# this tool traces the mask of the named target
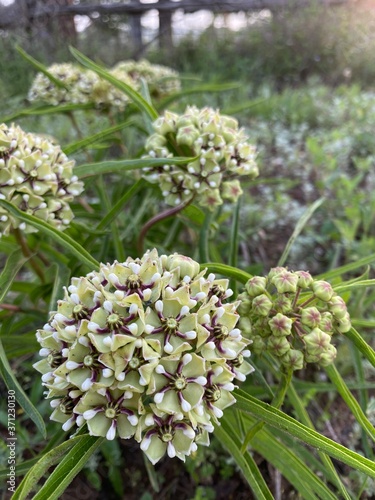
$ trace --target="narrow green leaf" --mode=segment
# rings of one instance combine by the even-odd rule
[[[375,442],[375,428],[367,418],[365,414],[357,401],[351,393],[345,383],[334,364],[332,364],[324,368],[327,374],[335,386],[336,386],[337,390],[348,406],[352,412],[355,417],[357,421],[363,429],[370,437]]]
[[[82,436],[76,436],[56,447],[41,457],[36,463],[28,472],[19,485],[12,498],[12,500],[25,500],[30,492],[35,489],[38,482],[41,479],[51,466],[55,465],[73,446],[81,442],[85,436],[81,435]]]
[[[17,274],[23,265],[28,259],[23,257],[22,252],[19,248],[9,256],[2,271],[0,275],[0,303],[3,301]]]
[[[222,113],[228,115],[234,115],[255,107],[269,100],[268,98],[262,98],[258,99],[247,101],[239,105],[230,107],[222,110]]]
[[[2,343],[0,339],[0,373],[8,389],[14,391],[15,399],[25,411],[29,417],[35,424],[43,436],[46,437],[46,430],[44,422],[38,411],[31,402],[25,393],[15,377],[7,359],[5,351]]]
[[[48,71],[44,65],[25,52],[21,47],[17,45],[16,49],[21,56],[27,61],[36,69],[40,72],[41,72],[52,82],[58,87],[61,88],[68,89],[68,87],[59,79],[54,76],[50,73]]]
[[[54,500],[59,498],[74,478],[84,466],[92,455],[100,446],[104,439],[93,436],[84,435],[73,447],[59,464],[33,498],[33,500]]]
[[[87,137],[83,139],[70,144],[64,147],[63,150],[67,156],[78,151],[97,141],[102,141],[109,136],[133,124],[135,120],[127,120],[116,125],[105,129],[97,133]]]
[[[54,263],[53,266],[55,269],[55,277],[53,287],[49,304],[49,311],[53,311],[56,310],[56,306],[58,298],[62,298],[61,296],[64,284],[66,286],[70,277],[70,269],[66,266],[60,263]]]
[[[351,500],[351,498],[342,482],[340,477],[335,468],[330,457],[321,451],[317,451],[321,460],[324,465],[324,472],[327,478],[334,484],[336,484],[342,496],[346,500]],[[294,384],[290,384],[288,391],[288,400],[292,405],[295,411],[297,416],[302,423],[311,429],[315,430],[315,428],[306,409],[298,395],[298,394],[294,387]]]
[[[101,66],[95,63],[80,52],[76,49],[70,46],[70,50],[73,56],[84,66],[92,70],[98,74],[103,78],[111,83],[112,85],[121,90],[131,98],[135,104],[139,109],[147,114],[152,120],[156,120],[158,118],[158,114],[154,107],[149,103],[137,92],[133,88],[127,84],[119,80],[113,76]]]
[[[40,219],[26,213],[13,206],[12,204],[4,200],[0,200],[0,205],[10,212],[14,216],[36,228],[44,234],[51,237],[52,239],[78,258],[80,262],[86,265],[92,269],[94,267],[95,269],[99,267],[99,263],[80,245],[72,238],[63,232],[59,231],[49,224]]]
[[[352,341],[353,343],[371,364],[375,367],[375,351],[371,347],[371,346],[367,344],[363,338],[356,329],[352,328],[348,332],[344,333],[345,337]]]
[[[50,105],[40,105],[19,111],[7,116],[1,119],[4,122],[10,122],[22,117],[29,116],[40,116],[48,114],[67,113],[72,111],[83,110],[89,110],[94,108],[96,106],[92,103],[87,103],[85,104],[66,104],[58,106]]]
[[[259,419],[263,420],[268,424],[284,431],[311,446],[326,453],[332,457],[370,476],[375,478],[375,465],[373,461],[369,460],[311,429],[281,411],[276,409],[265,403],[247,394],[241,390],[237,389],[233,392],[237,400],[237,407],[242,410]]]
[[[74,168],[74,174],[80,178],[109,173],[130,171],[147,167],[153,167],[165,165],[184,165],[195,160],[197,158],[186,158],[176,157],[174,158],[146,158],[126,160],[116,160],[80,165]]]
[[[290,448],[280,441],[284,436],[275,436],[271,431],[264,428],[254,438],[252,444],[252,448],[260,454],[271,464],[280,471],[283,476],[293,485],[305,500],[315,500],[319,499],[330,500],[337,500],[337,497],[324,483],[296,453],[292,447]],[[249,426],[253,426],[256,421],[246,414],[245,423],[249,417]],[[276,429],[274,433],[281,434]],[[296,443],[296,448],[298,448],[298,443]]]
[[[366,266],[370,264],[375,262],[375,253],[373,253],[368,256],[351,263],[341,266],[317,276],[316,275],[316,279],[320,279],[331,280],[342,275],[356,270],[361,267]]]
[[[223,264],[219,263],[201,263],[200,266],[201,270],[206,269],[210,272],[217,273],[227,277],[235,279],[239,282],[245,284],[248,280],[252,278],[252,275],[246,272],[228,265]]]
[[[235,83],[228,83],[218,84],[213,83],[209,84],[204,84],[197,86],[185,89],[174,93],[167,97],[162,100],[159,105],[160,109],[164,109],[165,108],[175,101],[190,95],[201,93],[212,93],[228,91],[237,89],[241,87],[241,84]]]
[[[268,487],[254,460],[248,452],[243,455],[240,451],[240,440],[233,431],[233,429],[230,424],[228,424],[224,417],[221,422],[221,425],[216,427],[215,434],[219,440],[228,450],[240,468],[245,478],[254,494],[256,499],[263,500],[273,500],[273,496]]]
[[[297,238],[302,231],[306,224],[313,214],[319,207],[323,202],[325,198],[320,198],[313,203],[304,213],[298,221],[292,234],[288,241],[283,253],[278,262],[278,266],[283,266],[287,259],[291,248]]]
[[[369,280],[355,281],[351,283],[347,283],[334,286],[333,285],[334,290],[338,293],[343,293],[341,292],[350,291],[359,288],[365,288],[373,286],[375,286],[375,279],[367,279]]]

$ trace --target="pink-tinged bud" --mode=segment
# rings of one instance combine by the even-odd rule
[[[327,334],[318,328],[314,328],[311,332],[303,337],[304,343],[305,341],[306,349],[307,353],[312,354],[320,354],[324,352],[328,347],[330,345],[331,339],[330,335]]]
[[[285,367],[291,368],[293,370],[299,370],[303,368],[304,364],[304,357],[302,352],[298,350],[292,349],[290,349],[285,355],[280,358],[282,363]]]
[[[330,312],[334,315],[335,318],[340,320],[344,318],[347,314],[347,308],[345,302],[340,296],[336,295],[334,295],[328,304]]]
[[[321,315],[317,308],[315,307],[307,307],[309,308],[302,309],[301,316],[301,323],[305,325],[314,328],[318,326],[321,320]]]
[[[253,278],[249,279],[247,283],[246,284],[246,290],[247,292],[250,297],[255,297],[259,295],[264,293],[266,288],[266,277],[254,276]]]
[[[261,316],[267,316],[272,308],[272,302],[268,297],[267,295],[263,294],[258,296],[253,299],[252,304],[253,312]]]
[[[336,321],[335,324],[335,328],[341,333],[345,333],[349,331],[351,327],[351,323],[349,313],[347,312],[343,318]]]
[[[327,311],[328,312],[323,312],[321,315],[321,320],[318,326],[322,331],[331,335],[333,334],[333,318],[331,313]]]
[[[279,273],[272,278],[272,282],[275,286],[279,294],[280,293],[286,293],[290,292],[295,293],[297,290],[298,276],[295,274],[286,270]]]
[[[325,352],[321,354],[320,358],[319,363],[322,366],[327,366],[333,362],[335,360],[337,352],[336,348],[331,344],[330,344]]]
[[[314,294],[317,298],[325,302],[329,302],[333,296],[334,292],[331,285],[327,282],[322,280],[318,281],[313,282],[311,287]]]
[[[277,297],[274,301],[274,309],[278,312],[285,314],[289,313],[292,309],[292,300],[284,294],[281,294],[277,296]]]
[[[184,256],[176,253],[170,256],[167,260],[167,266],[166,266],[168,270],[172,270],[178,268],[179,268],[181,277],[189,276],[189,277],[193,278],[199,273],[200,269],[199,263],[198,263],[189,257]]]
[[[298,287],[299,287],[303,289],[308,288],[309,288],[313,281],[313,279],[309,272],[305,271],[296,271],[296,273],[295,273],[298,277],[298,283],[297,281]]]
[[[293,322],[291,319],[278,312],[268,323],[273,334],[277,337],[290,335]]]
[[[286,337],[282,336],[280,337],[272,336],[268,338],[267,343],[267,347],[270,351],[270,352],[279,357],[285,355],[291,348],[291,346]]]

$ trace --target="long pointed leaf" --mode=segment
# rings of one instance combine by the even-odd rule
[[[55,242],[59,244],[78,258],[81,263],[85,264],[92,269],[93,267],[98,269],[99,264],[87,251],[72,238],[63,232],[57,230],[52,226],[44,221],[26,213],[13,206],[12,204],[4,200],[0,200],[0,205],[10,212],[14,216],[38,229],[44,234],[53,238]]]
[[[284,431],[299,439],[307,444],[316,448],[352,467],[370,476],[375,478],[375,465],[373,461],[369,460],[326,437],[311,429],[281,411],[276,409],[265,403],[249,395],[243,391],[237,389],[233,392],[237,400],[237,407],[242,410],[254,416],[258,419],[264,420],[267,424],[271,425]]]
[[[244,284],[250,279],[252,278],[252,275],[231,266],[219,263],[204,263],[200,265],[201,270],[206,269],[210,272],[217,273],[236,280]]]
[[[18,272],[22,266],[28,259],[23,257],[21,250],[18,249],[9,256],[7,260],[4,268],[0,276],[0,303],[3,301]]]
[[[83,139],[70,144],[64,147],[63,150],[66,155],[69,155],[79,150],[84,148],[89,145],[98,141],[102,141],[105,138],[120,130],[133,124],[135,120],[126,120],[126,121],[111,127],[104,129],[97,133],[87,137]]]
[[[15,399],[25,411],[29,417],[35,424],[43,436],[46,437],[46,430],[44,422],[38,411],[31,402],[25,393],[15,377],[7,359],[1,340],[0,341],[0,374],[9,390],[15,391]]]
[[[240,441],[231,431],[231,426],[223,419],[220,426],[215,429],[215,434],[223,445],[226,447],[237,463],[254,494],[257,500],[273,500],[273,496],[263,478],[254,460],[248,452],[243,455],[240,450]]]
[[[52,82],[58,87],[66,89],[68,89],[68,88],[62,81],[55,77],[50,73],[48,71],[44,65],[25,52],[20,46],[16,46],[16,49],[21,56],[26,60],[36,69],[46,75],[48,79]]]
[[[195,160],[197,158],[191,158],[177,157],[175,158],[146,158],[126,160],[116,160],[80,165],[74,168],[74,174],[81,178],[110,173],[118,172],[122,172],[139,169],[147,167],[153,167],[165,165],[185,165]]]
[[[80,441],[76,443],[52,473],[44,484],[33,498],[33,500],[53,500],[58,499],[67,487],[84,466],[92,455],[100,446],[104,439],[92,436],[84,435]]]
[[[119,80],[113,76],[107,71],[102,67],[95,63],[80,52],[76,49],[70,46],[70,50],[73,56],[84,66],[92,70],[108,81],[114,86],[122,91],[129,96],[140,110],[148,115],[153,121],[158,118],[158,114],[154,107],[129,85]]]
[[[352,327],[349,331],[344,334],[349,340],[351,340],[356,347],[375,368],[375,352],[370,345],[367,344],[363,338],[356,329]]]

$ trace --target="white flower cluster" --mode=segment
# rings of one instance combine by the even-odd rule
[[[73,173],[74,161],[70,161],[58,145],[53,144],[51,140],[39,135],[25,132],[19,127],[13,125],[9,127],[5,124],[0,124],[0,199],[6,200],[19,209],[26,213],[48,222],[60,230],[66,229],[74,216],[68,203],[83,192],[83,185]],[[36,232],[35,228],[22,222],[0,207],[0,235],[9,233],[11,228],[19,228],[27,233]]]
[[[57,105],[66,103],[79,104],[85,104],[92,103],[99,107],[107,107],[112,106],[124,110],[129,101],[128,96],[122,91],[103,79],[94,72],[71,63],[61,63],[50,66],[47,70],[51,75],[58,79],[64,84],[65,88],[59,87],[52,82],[44,73],[37,73],[28,94],[28,98],[31,102],[40,100],[52,105]],[[150,86],[151,95],[156,97],[170,93],[179,89],[178,75],[175,71],[165,67],[151,64],[146,61],[127,61],[118,64],[109,70],[110,74],[136,90],[140,90],[140,78],[144,78]]]
[[[85,277],[73,278],[63,300],[58,301],[58,311],[52,313],[49,321],[36,335],[42,347],[40,354],[45,358],[34,365],[41,374],[54,410],[51,419],[63,423],[64,430],[87,423],[90,435],[103,436],[110,440],[118,436],[124,439],[135,438],[152,463],[156,463],[165,454],[182,459],[197,449],[197,444],[209,444],[208,433],[213,431],[224,409],[236,401],[232,394],[235,378],[243,382],[253,367],[243,358],[251,354],[247,349],[248,341],[242,338],[240,330],[236,327],[239,317],[236,310],[239,304],[225,302],[232,294],[226,279],[215,279],[213,273],[205,277],[206,271],[199,272],[199,264],[188,257],[176,254],[158,256],[157,251],[152,249],[139,259],[128,258],[125,263],[101,264],[99,272],[92,272]]]
[[[156,64],[152,64],[148,61],[143,59],[144,60],[136,61],[131,60],[119,62],[113,69],[113,71],[119,71],[127,73],[137,84],[138,88],[141,77],[148,83],[151,96],[155,97],[159,97],[177,92],[181,89],[181,85],[178,72],[168,67]]]
[[[213,209],[223,203],[223,198],[235,202],[242,193],[238,177],[243,175],[253,180],[258,174],[258,168],[255,160],[256,154],[254,146],[248,143],[243,129],[239,129],[237,120],[231,117],[223,115],[211,108],[198,109],[194,105],[186,108],[184,115],[180,115],[167,111],[153,123],[155,133],[148,138],[145,148],[149,157],[154,158],[171,158],[175,156],[200,157],[185,165],[167,165],[152,168],[148,167],[144,169],[146,179],[150,182],[159,184],[166,202],[173,206],[193,199],[200,205]]]

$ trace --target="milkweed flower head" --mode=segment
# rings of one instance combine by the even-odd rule
[[[65,87],[59,87],[42,72],[37,74],[32,84],[28,94],[29,101],[42,101],[54,106],[61,104],[85,104],[93,102],[93,90],[99,83],[100,79],[96,73],[71,63],[56,63],[47,68],[48,73],[59,80]]]
[[[159,256],[155,249],[140,258],[100,265],[100,270],[91,272],[87,276],[73,279],[48,322],[37,334],[43,358],[33,366],[42,373],[42,380],[53,409],[51,419],[62,423],[65,430],[87,423],[90,435],[103,436],[110,440],[117,436],[126,439],[134,437],[151,462],[155,463],[165,454],[182,459],[197,449],[198,443],[209,444],[208,436],[226,408],[236,402],[232,393],[236,379],[242,382],[253,369],[246,359],[250,354],[247,347],[250,342],[243,338],[238,327],[238,302],[227,302],[233,293],[228,287],[228,280],[216,279],[214,275],[200,270],[199,264],[190,258],[177,254]]]
[[[7,201],[25,213],[32,215],[49,223],[59,230],[64,230],[70,223],[73,217],[69,204],[74,198],[82,193],[83,185],[73,173],[74,161],[69,160],[58,145],[54,144],[49,138],[35,134],[24,132],[19,126],[0,124],[0,198]],[[8,234],[11,228],[19,228],[26,233],[35,232],[35,228],[19,220],[0,206],[0,234]]]
[[[253,342],[252,351],[257,354],[269,352],[276,356],[284,367],[296,370],[302,369],[308,363],[316,363],[321,366],[326,366],[333,362],[336,356],[336,349],[331,341],[334,334],[347,332],[351,327],[350,317],[344,300],[336,293],[328,282],[321,280],[315,280],[307,271],[291,271],[283,267],[272,268],[268,276],[254,276],[246,283],[246,291],[238,297],[242,301],[239,310],[241,316],[240,327]]]
[[[119,62],[113,69],[115,72],[116,70],[127,73],[136,83],[139,88],[141,77],[145,80],[149,87],[150,93],[153,97],[160,97],[181,90],[181,85],[178,72],[168,67],[156,64],[152,64],[145,59],[138,61],[131,60]]]
[[[255,160],[256,156],[255,147],[249,143],[244,130],[239,128],[237,120],[229,116],[221,115],[218,111],[208,107],[200,109],[194,106],[188,106],[183,116],[167,111],[153,123],[153,127],[156,132],[147,139],[145,147],[149,158],[173,158],[173,156],[200,157],[190,163],[182,165],[167,165],[153,168],[145,167],[143,176],[150,182],[159,184],[167,205],[178,205],[193,199],[198,204],[212,210],[227,200],[235,202],[243,192],[238,178],[245,176],[249,179],[254,179],[258,174],[258,168]]]

